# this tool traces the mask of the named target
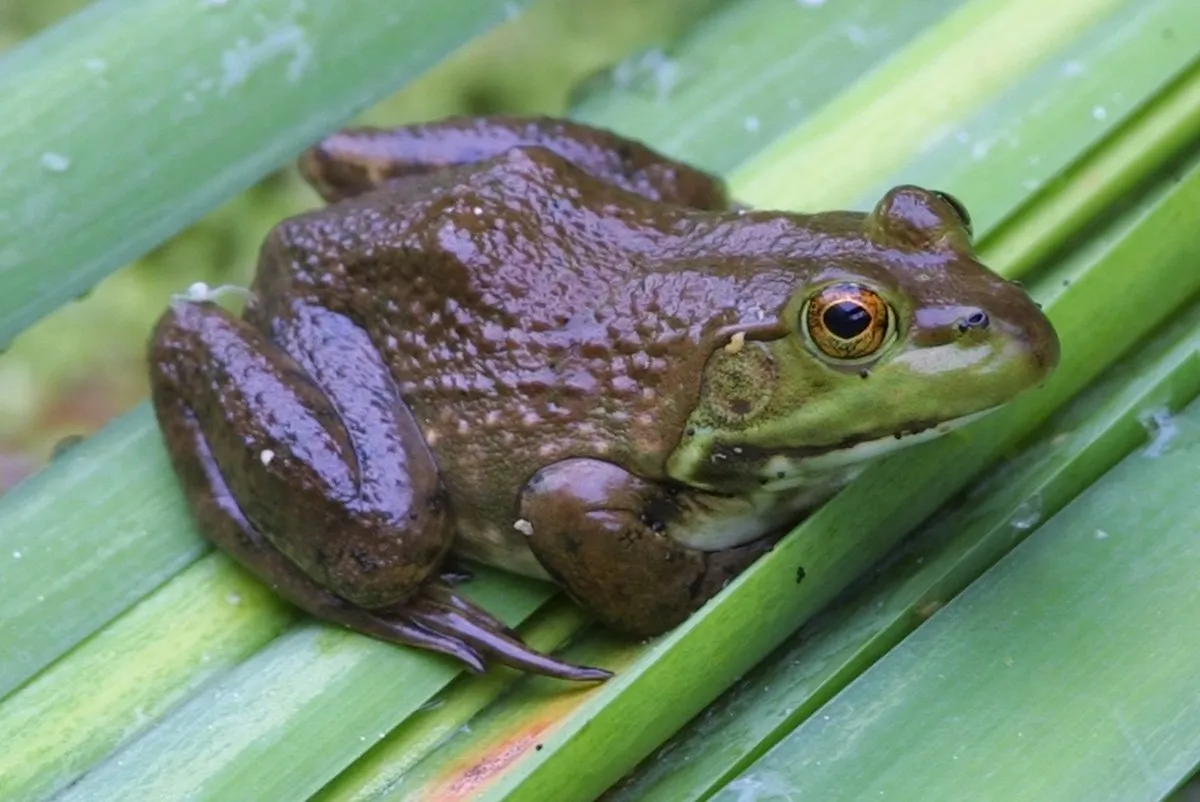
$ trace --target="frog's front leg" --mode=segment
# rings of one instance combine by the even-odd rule
[[[562,663],[527,648],[510,629],[450,589],[437,574],[453,540],[453,518],[433,459],[407,406],[401,401],[385,365],[364,332],[343,315],[298,303],[275,323],[272,337],[210,304],[179,302],[166,312],[155,330],[151,350],[153,402],[172,460],[203,534],[288,600],[312,614],[384,640],[426,648],[454,656],[478,671],[488,658],[534,672],[571,679],[604,679],[608,673]]]
[[[724,210],[730,205],[723,181],[718,177],[670,158],[636,141],[603,130],[567,120],[542,117],[495,117],[464,117],[387,129],[363,127],[337,132],[306,152],[300,159],[300,171],[325,200],[333,202],[443,168],[480,162],[514,148],[546,148],[593,176],[654,200],[705,210]]]
[[[520,513],[531,550],[546,569],[579,602],[610,628],[640,637],[657,635],[675,627],[778,541],[778,535],[765,535],[745,544],[717,551],[704,551],[683,545],[669,535],[673,512],[689,505],[685,494],[696,492],[644,480],[613,464],[596,459],[576,458],[554,463],[535,474],[527,484],[522,495]]]

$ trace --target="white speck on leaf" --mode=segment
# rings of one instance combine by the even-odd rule
[[[236,606],[240,604],[243,598],[238,594],[233,592],[231,592],[226,595],[226,602],[231,605]]]
[[[1104,540],[1109,537],[1109,533],[1102,529],[1096,529],[1094,533],[1095,539],[1100,540]]]
[[[21,559],[22,555],[22,552],[18,550],[14,550],[12,553],[13,558],[16,559]]]
[[[255,71],[281,58],[290,56],[285,69],[288,81],[295,82],[300,79],[309,65],[312,55],[312,48],[302,27],[293,23],[287,23],[265,31],[262,39],[253,43],[244,38],[238,40],[234,47],[221,54],[221,80],[218,89],[221,94],[226,94],[232,89],[245,83]]]
[[[1021,502],[1010,521],[1012,527],[1019,530],[1030,530],[1040,522],[1042,514],[1042,504],[1039,496],[1033,496]]]
[[[632,90],[648,84],[651,89],[656,102],[661,102],[668,98],[673,90],[685,76],[678,62],[659,49],[652,49],[647,51],[635,54],[620,61],[612,70],[611,74],[614,85],[621,89]]]
[[[1150,458],[1160,457],[1179,433],[1179,429],[1167,408],[1161,407],[1138,414],[1138,420],[1151,437],[1150,441],[1142,452],[1143,456]]]
[[[752,133],[757,132],[760,128],[760,122],[757,116],[747,116],[744,121],[743,126],[746,131]]]
[[[1104,120],[1107,116],[1107,110],[1102,106],[1097,105],[1092,108],[1092,117],[1097,120]]]
[[[70,166],[70,159],[66,156],[62,154],[53,152],[43,152],[40,158],[41,165],[47,170],[52,172],[59,173],[66,171]]]

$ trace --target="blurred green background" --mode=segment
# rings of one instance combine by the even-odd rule
[[[24,332],[0,359],[0,494],[49,460],[57,444],[96,430],[112,417],[136,405],[147,394],[143,348],[150,329],[169,296],[195,282],[248,284],[259,244],[269,227],[282,218],[319,202],[290,167],[275,173],[134,264],[112,275],[80,300],[65,306]],[[571,106],[577,86],[594,87],[612,81],[661,92],[666,57],[659,48],[695,20],[723,3],[718,0],[539,0],[501,26],[471,44],[418,81],[363,115],[363,122],[395,124],[452,115],[506,111],[556,113]],[[84,0],[0,0],[0,50],[7,50],[85,4]]]

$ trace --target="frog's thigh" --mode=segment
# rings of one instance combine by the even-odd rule
[[[685,547],[654,528],[644,512],[662,503],[668,492],[662,485],[641,479],[610,463],[589,459],[568,459],[543,468],[527,483],[521,498],[521,513],[531,550],[551,575],[607,626],[637,636],[657,635],[677,625],[770,547],[774,537],[720,552],[705,552]]]
[[[567,120],[541,117],[484,117],[451,119],[391,128],[353,128],[336,132],[306,152],[300,159],[300,170],[307,180],[329,203],[386,186],[400,187],[406,178],[425,175],[444,168],[480,162],[515,148],[546,148],[592,176],[653,199],[704,210],[719,210],[729,208],[724,182],[719,177],[670,158],[642,144],[609,131]]]
[[[153,405],[171,461],[185,491],[198,528],[206,537],[285,598],[311,613],[325,617],[352,606],[320,586],[281,553],[249,522],[223,477],[210,444],[198,421],[192,371],[203,361],[204,351],[197,352],[191,337],[200,321],[225,314],[215,308],[189,306],[166,312],[155,333],[150,358]],[[186,312],[182,321],[176,311]]]
[[[275,320],[275,340],[212,305],[180,304],[168,311],[155,333],[152,363],[170,367],[174,382],[197,421],[224,481],[258,531],[319,585],[360,606],[374,608],[405,600],[431,573],[450,548],[454,530],[436,467],[410,411],[399,401],[385,366],[364,333],[336,314],[294,303],[292,313]],[[162,371],[153,380],[163,384]]]

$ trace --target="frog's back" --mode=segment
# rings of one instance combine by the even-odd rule
[[[524,148],[482,163],[452,168],[283,223],[268,241],[255,292],[264,299],[305,298],[348,315],[365,327],[390,364],[401,395],[414,410],[437,457],[465,532],[476,541],[519,538],[511,528],[521,485],[541,466],[572,456],[608,458],[648,477],[660,478],[698,392],[702,368],[717,328],[737,317],[729,281],[685,270],[664,269],[666,246],[694,213],[644,199],[580,172],[549,151]]]

